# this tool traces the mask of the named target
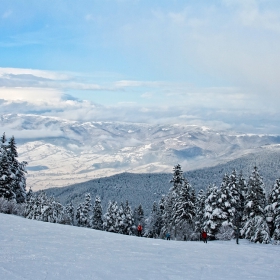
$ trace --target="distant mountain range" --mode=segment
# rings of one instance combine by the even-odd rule
[[[86,122],[70,121],[52,117],[45,117],[37,115],[8,114],[0,116],[0,127],[2,132],[6,132],[7,137],[14,135],[18,144],[19,159],[28,161],[28,185],[35,190],[53,187],[60,187],[87,181],[91,179],[109,176],[123,172],[138,173],[170,173],[175,164],[180,163],[185,171],[189,171],[201,168],[214,166],[250,154],[258,154],[263,151],[278,151],[280,142],[280,135],[263,135],[241,134],[225,131],[216,131],[210,128],[191,125],[157,125],[133,123],[107,122]]]

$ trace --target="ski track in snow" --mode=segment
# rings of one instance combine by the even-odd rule
[[[245,240],[241,240],[241,245],[236,245],[234,240],[225,242],[219,241],[209,242],[205,244],[201,242],[184,242],[142,238],[131,236],[127,236],[89,229],[34,221],[11,215],[0,214],[0,280],[26,279],[30,280],[83,279],[129,279],[184,280],[188,279],[215,280],[224,279],[228,280],[263,279],[280,279],[279,261],[280,253],[280,246],[257,244],[253,244]]]

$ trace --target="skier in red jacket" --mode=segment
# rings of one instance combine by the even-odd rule
[[[140,223],[137,228],[138,232],[138,236],[142,236],[142,226]]]
[[[207,243],[207,233],[203,230],[201,234],[202,239],[204,243]]]

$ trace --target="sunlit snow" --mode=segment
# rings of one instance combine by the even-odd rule
[[[52,280],[75,279],[136,279],[177,280],[205,279],[209,280],[228,279],[240,280],[251,279],[280,279],[279,261],[280,253],[280,246],[255,244],[242,240],[239,246],[233,241],[216,241],[205,244],[201,242],[184,242],[142,238],[62,225],[34,221],[10,215],[0,214],[0,280],[28,279],[33,280],[47,279]]]

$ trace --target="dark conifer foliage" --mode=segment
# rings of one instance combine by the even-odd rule
[[[13,135],[7,144],[6,134],[4,133],[1,138],[0,157],[0,197],[10,200],[15,199],[19,203],[25,202],[26,198],[26,179],[25,175],[26,173],[26,169],[27,162],[19,162],[17,159],[18,156],[16,144],[14,136]]]
[[[103,218],[102,220],[103,212],[101,202],[101,200],[99,196],[96,196],[93,208],[92,224],[92,228],[98,230],[102,230],[103,228]]]

